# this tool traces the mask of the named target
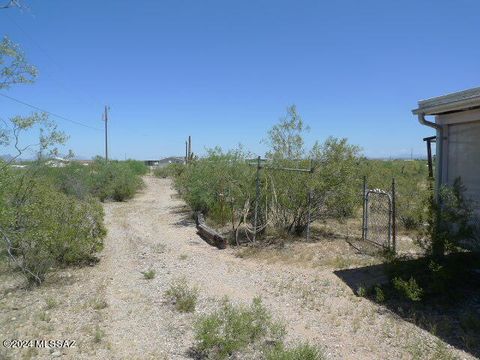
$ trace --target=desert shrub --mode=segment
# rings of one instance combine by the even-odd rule
[[[466,189],[462,183],[460,178],[457,178],[452,186],[442,186],[439,191],[438,199],[430,198],[428,205],[427,226],[419,237],[418,242],[427,252],[427,254],[437,257],[441,257],[446,253],[456,251],[461,245],[478,249],[480,246],[480,231],[475,221],[475,215],[473,203],[464,196]]]
[[[212,314],[201,317],[195,325],[195,337],[197,341],[197,349],[201,352],[212,358],[223,359],[250,346],[257,345],[263,346],[267,343],[276,343],[281,342],[285,333],[284,326],[279,323],[272,320],[272,316],[263,305],[259,298],[255,298],[250,306],[235,306],[227,301],[224,302],[221,308]]]
[[[87,167],[74,162],[69,163],[66,167],[53,168],[46,166],[40,166],[37,172],[37,176],[46,178],[60,191],[68,195],[71,195],[84,200],[87,196],[91,195],[102,201],[109,200],[120,201],[124,201],[133,197],[138,190],[142,188],[143,182],[140,176],[143,171],[135,167],[144,166],[142,162],[131,160],[123,162],[111,161],[106,163],[102,158],[97,158],[95,162]]]
[[[383,289],[379,286],[375,286],[374,290],[375,292],[375,298],[376,302],[377,302],[381,303],[385,301],[385,295]]]
[[[266,356],[266,360],[320,360],[325,358],[323,352],[319,349],[306,343],[304,344],[298,345],[292,348],[285,348],[283,344],[279,344],[271,350],[267,351]]]
[[[142,176],[143,175],[147,174],[149,170],[148,166],[142,161],[141,161],[129,159],[121,163],[125,165],[136,175]]]
[[[106,231],[103,225],[103,207],[94,199],[89,197],[81,201],[57,191],[53,185],[43,179],[32,178],[28,173],[17,173],[3,179],[3,185],[9,190],[2,197],[2,212],[0,218],[0,227],[2,231],[3,240],[8,243],[11,254],[16,260],[15,265],[24,271],[30,281],[39,283],[44,280],[47,272],[52,266],[78,264],[92,261],[96,252],[101,250]]]
[[[150,280],[154,279],[156,275],[156,271],[153,269],[149,269],[149,270],[142,272],[142,274],[146,280]]]
[[[423,289],[418,285],[416,280],[412,277],[407,281],[406,281],[399,277],[393,278],[393,285],[397,291],[404,295],[408,299],[415,301],[421,301],[423,294]]]
[[[465,288],[478,288],[478,283],[472,275],[473,269],[477,268],[480,261],[480,254],[469,252],[460,252],[447,255],[441,258],[426,257],[412,260],[395,259],[386,265],[386,272],[389,278],[390,282],[381,286],[386,298],[390,299],[401,298],[416,302],[421,301],[427,302],[431,300],[438,302],[443,302],[450,303],[461,299]]]
[[[155,176],[162,178],[165,178],[170,177],[174,179],[180,177],[184,171],[186,167],[184,164],[174,163],[172,163],[162,167],[155,168],[153,172]]]
[[[293,229],[295,234],[301,234],[305,229],[308,223],[307,213],[308,205],[306,193],[306,189],[310,189],[312,193],[312,212],[311,216],[312,220],[328,219],[342,219],[352,216],[358,204],[358,177],[357,172],[360,147],[349,144],[347,139],[340,139],[329,137],[321,144],[317,142],[311,151],[309,156],[313,163],[313,174],[302,174],[306,181],[305,187],[296,185],[302,190],[289,198],[294,205],[291,209],[297,218]],[[291,181],[298,181],[300,176],[296,175]],[[292,226],[287,229],[292,233]],[[291,182],[290,186],[295,185]]]
[[[69,163],[66,167],[60,168],[50,168],[44,165],[40,170],[42,175],[50,179],[52,183],[56,186],[58,190],[68,195],[74,196],[79,199],[85,199],[91,192],[89,181],[90,173],[88,167],[75,163]]]
[[[91,165],[89,183],[90,192],[102,201],[110,199],[117,201],[124,201],[132,198],[138,190],[144,186],[142,179],[127,165],[125,163],[115,162],[106,162],[100,159],[97,159],[94,164]]]
[[[153,170],[154,177],[155,176],[161,178],[167,178],[171,176],[170,170],[168,166],[163,166],[165,167],[159,167]]]
[[[191,312],[195,311],[196,304],[198,296],[198,288],[190,288],[184,278],[174,281],[169,288],[165,293],[166,298],[172,302],[177,310],[181,312]]]
[[[272,205],[273,219],[277,228],[284,229],[287,233],[299,235],[304,231],[308,223],[308,191],[312,190],[313,219],[328,218],[343,218],[352,215],[358,203],[358,186],[357,176],[360,147],[348,144],[347,139],[328,138],[321,144],[317,142],[308,153],[304,148],[304,137],[308,129],[294,106],[287,108],[287,115],[271,128],[265,141],[269,148],[267,155],[273,168],[310,168],[310,159],[314,165],[314,174],[277,171],[268,174],[272,183],[270,188],[275,192],[272,197],[274,200]]]
[[[239,228],[244,221],[252,215],[251,211],[255,196],[255,168],[248,164],[248,154],[241,148],[225,152],[218,148],[208,150],[208,155],[203,159],[192,161],[188,166],[174,167],[173,170],[178,170],[179,175],[175,175],[175,185],[189,206],[195,211],[200,211],[206,215],[213,221],[219,224],[224,225],[229,222],[236,239]]]
[[[379,188],[390,192],[392,179],[394,177],[396,181],[396,208],[398,223],[399,226],[407,230],[415,230],[420,229],[425,220],[425,202],[431,194],[431,185],[428,179],[428,169],[426,160],[415,160],[411,161],[399,160],[392,160],[386,161],[382,160],[362,159],[360,162],[359,178],[366,176],[370,188]]]
[[[262,161],[259,185],[261,201],[258,205],[257,231],[262,232],[270,229],[288,234],[300,235],[305,229],[308,223],[308,210],[309,206],[308,193],[312,191],[312,220],[330,218],[344,218],[352,215],[360,204],[358,194],[360,187],[357,174],[360,148],[347,143],[346,139],[329,138],[322,144],[317,143],[308,155],[304,148],[303,137],[305,127],[294,106],[290,107],[285,117],[269,131],[266,142],[269,146],[266,163]],[[181,172],[174,176],[176,187],[193,210],[202,212],[212,220],[222,225],[230,220],[236,242],[238,243],[238,229],[247,222],[253,222],[253,210],[256,205],[256,161],[249,159],[250,155],[240,148],[225,153],[219,148],[209,150],[205,158],[191,162],[188,166],[182,166]],[[292,172],[281,169],[294,168],[310,169],[312,162],[315,166],[313,172]],[[159,170],[157,176],[168,176],[168,170]]]

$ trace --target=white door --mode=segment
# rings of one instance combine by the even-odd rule
[[[451,185],[457,177],[461,177],[463,184],[467,188],[466,193],[468,197],[476,202],[476,206],[480,211],[480,120],[473,122],[448,125],[448,151],[447,180]]]

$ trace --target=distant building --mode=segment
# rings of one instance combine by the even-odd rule
[[[480,214],[480,87],[468,90],[420,101],[417,109],[413,110],[413,114],[417,115],[420,123],[436,130],[436,155],[435,159],[436,171],[435,177],[437,190],[442,184],[452,184],[459,176],[466,188],[466,196],[474,201]],[[434,116],[433,121],[427,121],[426,116]]]
[[[158,166],[160,162],[160,160],[145,160],[144,163],[147,166]]]
[[[59,157],[55,157],[49,160],[45,163],[47,166],[56,168],[59,167],[65,167],[70,161],[66,159]]]
[[[146,160],[144,161],[145,165],[153,167],[160,167],[165,166],[172,163],[184,163],[185,159],[182,157],[168,157],[163,159],[155,160]]]

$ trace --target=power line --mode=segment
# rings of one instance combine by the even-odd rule
[[[77,121],[76,121],[54,113],[43,109],[25,102],[21,100],[14,98],[4,94],[0,93],[0,96],[4,97],[18,103],[48,114],[68,122],[88,128],[99,131],[104,131],[100,129]]]
[[[28,33],[20,24],[13,19],[14,18],[7,13],[7,17],[11,23],[19,29],[27,38],[30,42],[36,46],[45,57],[52,64],[59,70],[64,70],[62,66],[51,56],[49,54],[39,43],[35,38]],[[96,107],[100,105],[102,102],[92,94],[82,91],[86,95],[83,100],[88,100],[88,102]],[[52,80],[65,90],[71,93],[76,91],[69,87],[62,81],[57,81],[52,75],[47,72],[46,75]]]

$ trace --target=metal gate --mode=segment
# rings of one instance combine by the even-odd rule
[[[379,189],[367,189],[365,180],[364,187],[363,224],[363,239],[381,247],[395,252],[396,248],[395,199],[395,181],[392,181],[392,193]]]

